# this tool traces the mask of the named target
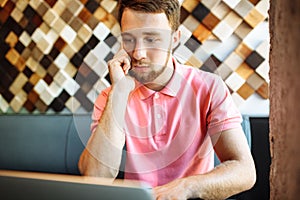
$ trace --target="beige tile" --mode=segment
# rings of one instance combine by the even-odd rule
[[[80,103],[75,97],[71,96],[67,101],[65,104],[66,107],[73,113],[74,113],[78,110],[81,105]]]
[[[84,6],[80,1],[76,0],[71,0],[73,1],[66,2],[67,7],[74,15],[75,16],[76,16],[83,10]]]
[[[10,106],[14,112],[18,113],[21,109],[27,98],[27,94],[22,90],[20,90],[18,94],[16,94],[10,103]]]
[[[235,31],[236,35],[242,39],[243,39],[253,30],[249,25],[244,22],[242,22]]]
[[[253,73],[253,74],[249,76],[249,78],[245,81],[255,90],[256,90],[264,83],[264,79],[257,74],[258,73]]]
[[[65,25],[61,32],[60,31],[60,35],[64,41],[65,41],[69,44],[71,44],[75,39],[77,34],[76,33],[69,25]]]
[[[256,9],[254,8],[247,14],[249,15],[246,15],[244,19],[250,26],[254,28],[255,27],[265,19],[265,16]]]
[[[225,24],[228,24],[231,28],[235,30],[242,22],[244,20],[233,11],[231,11],[231,12],[227,14],[223,21],[227,23]]]
[[[224,42],[227,39],[233,34],[234,30],[233,28],[229,26],[226,22],[222,21],[212,30],[212,33],[219,39]]]
[[[223,0],[223,2],[227,4],[231,9],[235,8],[241,0]]]
[[[222,19],[228,14],[231,10],[222,0],[218,5],[214,7],[211,11],[217,18]]]
[[[187,11],[191,13],[199,3],[199,1],[197,0],[187,0],[182,3],[182,7],[184,7]]]
[[[101,1],[100,5],[108,12],[110,13],[115,9],[117,5],[117,1],[113,0],[104,0],[102,1]]]
[[[62,2],[64,1],[57,1],[53,7],[54,8],[52,8],[55,13],[60,16],[63,14],[66,8],[66,5]]]
[[[26,31],[23,31],[20,37],[19,36],[19,40],[26,48],[31,42],[31,38]]]
[[[259,4],[256,4],[256,8],[263,16],[268,17],[268,12],[270,7],[270,3],[269,0],[261,0],[257,3]]]
[[[9,108],[9,104],[7,102],[1,95],[0,93],[0,110],[4,113],[6,113],[7,112]]]
[[[234,71],[242,64],[244,60],[237,54],[234,52],[233,52],[225,59],[224,63],[228,66]]]
[[[201,3],[207,7],[207,8],[211,10],[212,9],[216,6],[222,1],[220,0],[202,0]]]
[[[76,37],[70,45],[73,49],[77,52],[81,49],[84,44],[84,42],[78,37]]]
[[[67,24],[60,18],[56,20],[53,24],[52,29],[58,34],[60,34]]]
[[[79,36],[83,42],[88,42],[88,41],[92,35],[93,33],[93,32],[90,28],[90,27],[85,24],[83,24],[77,33],[78,34],[78,38]]]
[[[52,9],[48,9],[48,10],[45,14],[42,19],[51,27],[55,28],[55,25],[54,27],[55,22],[59,19],[59,17],[56,12]]]
[[[255,70],[268,84],[270,81],[269,74],[270,66],[269,68],[269,63],[266,61],[265,61]]]
[[[185,64],[188,65],[192,66],[193,67],[199,68],[203,65],[202,61],[201,61],[194,55],[192,55]]]
[[[19,75],[15,78],[14,82],[10,85],[9,89],[15,96],[21,89],[22,91],[22,88],[26,83],[28,80],[28,79],[23,73],[19,73]]]
[[[25,10],[28,4],[28,1],[17,1],[16,4],[15,4],[18,9],[22,12]]]
[[[224,62],[222,63],[221,64],[217,69],[216,69],[214,73],[218,75],[223,79],[221,80],[226,80],[231,73],[233,72],[231,68],[230,70],[230,66],[229,68]]]
[[[18,9],[16,8],[12,11],[11,16],[16,22],[20,22],[23,16],[24,16],[23,13]]]
[[[238,73],[233,72],[225,81],[225,82],[230,89],[235,92],[245,83],[245,81],[242,77],[237,74]]]
[[[258,89],[256,92],[263,98],[266,99],[270,98],[269,97],[269,86],[267,82],[264,82]]]
[[[248,15],[248,13],[254,8],[254,4],[253,6],[248,0],[240,0],[240,1],[236,6],[234,9],[237,14],[241,16],[243,18]]]
[[[191,15],[189,15],[185,20],[183,23],[183,24],[188,30],[192,32],[196,30],[196,29],[200,24],[200,22]]]

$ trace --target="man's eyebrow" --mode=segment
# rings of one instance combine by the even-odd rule
[[[142,32],[142,35],[153,36],[157,36],[162,34],[159,32],[152,31],[150,32]],[[124,36],[133,36],[131,37],[135,36],[131,33],[129,32],[122,32],[121,35]]]

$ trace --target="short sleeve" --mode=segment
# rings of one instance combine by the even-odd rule
[[[227,87],[222,79],[218,76],[213,76],[215,77],[211,85],[209,90],[210,94],[210,102],[209,111],[207,116],[208,134],[211,135],[230,129],[239,127],[241,126],[242,118],[240,113],[234,102],[230,93]]]
[[[100,93],[95,102],[94,105],[92,116],[92,122],[90,128],[91,132],[93,133],[95,130],[98,124],[102,114],[106,105],[107,100],[108,98],[108,94],[111,88],[107,88]]]

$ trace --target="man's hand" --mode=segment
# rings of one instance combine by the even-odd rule
[[[165,185],[156,187],[153,189],[154,195],[156,200],[185,200],[189,198],[190,194],[187,194],[190,192],[188,188],[187,187],[185,179],[177,179]]]
[[[110,77],[112,83],[112,87],[116,89],[116,85],[119,90],[126,91],[131,91],[134,89],[135,85],[134,79],[130,76],[128,75],[128,71],[129,71],[131,67],[130,58],[129,56],[124,49],[121,49],[114,57],[113,59],[108,62],[108,65]]]

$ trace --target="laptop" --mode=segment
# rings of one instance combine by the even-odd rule
[[[151,189],[148,185],[138,182],[123,180],[117,180],[113,182],[107,179],[101,178],[66,175],[31,172],[11,171],[0,170],[0,198],[4,200],[13,200],[17,199],[26,200],[28,199],[33,200],[62,200],[60,199],[69,200],[116,200],[120,199],[125,200],[153,200],[154,198],[151,193]]]

